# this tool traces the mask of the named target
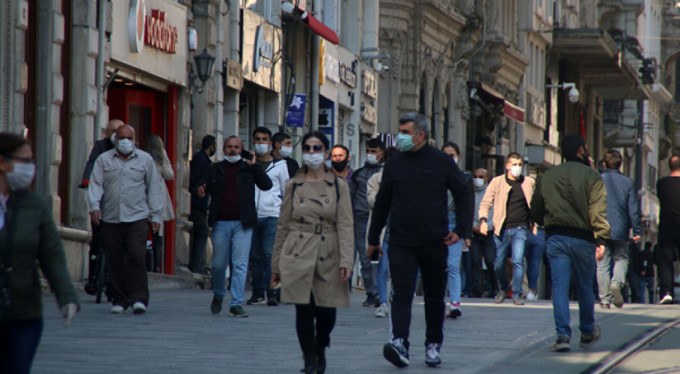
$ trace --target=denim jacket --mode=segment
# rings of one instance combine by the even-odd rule
[[[638,236],[642,234],[639,200],[636,192],[633,180],[617,170],[611,169],[606,169],[601,175],[605,185],[607,193],[607,220],[611,228],[611,239],[621,240],[625,240],[629,238],[629,232],[632,227],[633,234]]]

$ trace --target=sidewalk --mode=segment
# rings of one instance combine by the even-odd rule
[[[110,315],[108,304],[95,304],[92,297],[81,294],[82,310],[70,328],[61,326],[52,295],[46,296],[45,329],[33,367],[33,373],[119,373],[124,372],[147,373],[298,373],[303,366],[294,326],[294,307],[289,305],[270,307],[264,305],[244,306],[251,317],[244,319],[234,319],[225,311],[216,316],[210,314],[209,306],[212,295],[209,290],[152,290],[149,312],[143,315]],[[520,308],[509,303],[494,305],[492,299],[463,299],[463,317],[445,321],[446,335],[442,350],[443,366],[439,370],[460,373],[486,373],[490,372],[525,373],[538,372],[569,373],[580,372],[604,357],[613,349],[673,315],[677,316],[679,309],[675,307],[626,305],[623,310],[596,311],[597,322],[602,326],[603,339],[589,352],[578,349],[578,333],[573,334],[571,353],[559,354],[549,352],[547,347],[555,339],[551,303],[547,301],[531,302]],[[389,320],[374,318],[375,308],[362,307],[363,294],[354,293],[351,297],[352,308],[340,309],[328,354],[328,373],[395,373],[401,371],[382,358],[382,345],[389,339]],[[411,326],[411,366],[405,370],[409,373],[433,373],[424,364],[424,316],[422,297],[416,297]],[[572,304],[572,322],[577,322],[576,304]]]

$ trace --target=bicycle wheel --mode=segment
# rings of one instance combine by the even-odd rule
[[[105,255],[102,250],[99,255],[98,272],[96,287],[96,302],[97,304],[101,303],[102,295],[104,289],[106,284],[106,280],[107,276],[106,271],[106,259]]]

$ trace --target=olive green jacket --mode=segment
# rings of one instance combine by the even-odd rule
[[[8,226],[13,225],[14,231],[11,247],[11,269],[8,280],[11,305],[8,320],[28,320],[42,317],[42,291],[39,268],[44,275],[56,296],[60,307],[70,303],[78,304],[77,296],[68,271],[63,247],[50,211],[47,205],[39,195],[32,191],[18,191],[11,194],[7,204],[7,211],[5,215],[5,223],[0,232],[0,252],[7,250],[8,232]],[[0,256],[0,262],[4,262],[5,254]]]

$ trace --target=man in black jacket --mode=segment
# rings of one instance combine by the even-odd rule
[[[211,305],[211,313],[216,314],[221,311],[223,298],[226,294],[226,267],[230,264],[230,291],[232,298],[229,312],[232,317],[248,317],[242,306],[253,228],[257,222],[257,216],[255,204],[255,185],[262,190],[269,190],[272,186],[272,182],[263,169],[255,161],[255,156],[253,152],[246,153],[251,157],[242,158],[242,141],[236,136],[230,136],[224,141],[225,161],[211,165],[196,189],[198,197],[204,198],[207,194],[211,195],[208,217],[208,223],[212,228],[213,257],[212,266],[214,296]]]
[[[109,121],[104,131],[102,139],[96,141],[90,154],[83,173],[81,185],[79,187],[87,189],[89,185],[89,181],[96,159],[103,153],[114,148],[115,133],[120,126],[124,124],[122,120],[114,119]],[[90,243],[88,277],[88,281],[84,288],[87,294],[94,295],[96,292],[96,278],[97,274],[95,274],[97,257],[99,255],[100,237],[100,226],[91,222],[92,238]]]
[[[293,146],[292,139],[291,135],[284,132],[278,132],[272,136],[272,154],[275,159],[282,159],[286,161],[288,169],[289,177],[293,178],[299,169],[299,165],[297,161],[290,157],[293,151]]]
[[[402,151],[385,164],[381,185],[376,199],[368,236],[368,258],[376,251],[383,253],[380,244],[380,233],[390,214],[389,264],[394,293],[391,306],[392,340],[383,347],[384,358],[400,368],[409,365],[408,350],[408,341],[412,302],[418,269],[422,275],[425,307],[426,329],[426,365],[437,366],[441,364],[439,351],[443,340],[444,298],[446,287],[447,246],[469,236],[473,211],[471,193],[465,176],[450,156],[427,144],[429,137],[429,124],[425,117],[416,113],[409,113],[400,118],[398,144]],[[447,190],[451,192],[457,208],[455,231],[448,231]]]
[[[195,191],[201,178],[212,163],[211,158],[216,153],[216,138],[211,135],[207,135],[202,138],[201,150],[194,154],[190,166],[190,176],[189,191],[191,191],[191,211],[189,219],[193,224],[192,237],[188,267],[191,272],[206,276],[208,273],[204,270],[205,258],[205,248],[209,231],[207,223],[208,197],[199,198]]]

